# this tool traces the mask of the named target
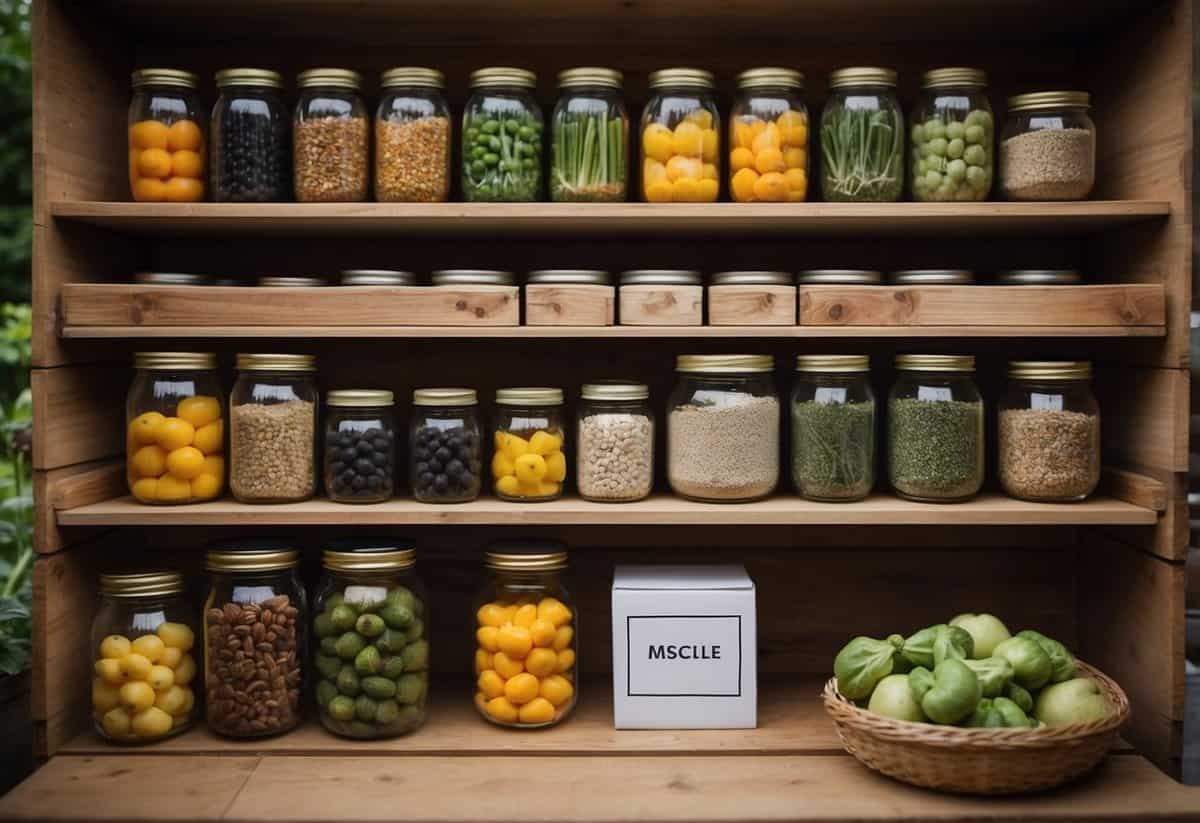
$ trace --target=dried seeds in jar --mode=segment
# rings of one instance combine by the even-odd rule
[[[449,195],[450,128],[449,108],[443,95],[444,78],[441,72],[428,68],[402,67],[385,71],[381,78],[382,97],[375,118],[375,198],[382,202],[444,202]]]
[[[653,412],[648,400],[649,390],[645,384],[613,383],[585,384],[582,389],[578,420],[577,480],[580,493],[585,499],[606,502],[626,502],[639,500],[649,495],[653,484],[654,432],[655,428]]]
[[[296,199],[301,202],[350,202],[366,200],[369,170],[369,127],[367,114],[360,94],[361,78],[356,72],[338,69],[313,69],[301,73],[297,80],[301,93],[294,120],[294,185]]]
[[[289,502],[307,499],[314,493],[316,482],[315,466],[317,391],[314,382],[315,362],[313,356],[286,354],[238,354],[237,361],[239,375],[231,397],[230,489],[239,501],[249,503]]]

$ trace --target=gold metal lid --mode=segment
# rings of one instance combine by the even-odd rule
[[[199,88],[199,78],[195,73],[181,70],[158,68],[146,68],[132,72],[131,79],[131,85],[135,89],[147,86],[165,86],[192,89]]]
[[[1011,378],[1034,380],[1089,380],[1092,375],[1092,365],[1090,361],[1009,361],[1007,374]]]
[[[760,67],[743,71],[737,75],[736,81],[738,89],[748,89],[770,87],[785,87],[799,89],[803,88],[804,82],[804,74],[794,69],[775,67]]]
[[[327,284],[324,279],[316,277],[296,276],[263,276],[258,279],[257,285],[261,287],[277,288],[286,287],[323,287]]]
[[[277,71],[249,68],[234,68],[217,71],[215,75],[215,84],[217,88],[224,88],[230,86],[255,86],[281,89],[283,85],[282,75]]]
[[[897,72],[891,69],[879,67],[849,67],[833,71],[829,78],[829,88],[834,88],[852,86],[882,86],[895,87],[897,83]]]
[[[217,368],[217,357],[216,353],[190,352],[137,352],[134,356],[134,364],[136,369],[153,370],[182,370],[197,369],[209,370]]]
[[[586,87],[605,87],[621,89],[623,82],[623,74],[617,70],[599,67],[576,67],[559,72],[557,79],[559,88]]]
[[[350,390],[337,390],[329,391],[326,396],[326,405],[332,407],[357,407],[366,408],[386,406],[392,406],[394,402],[394,395],[392,391],[386,390],[354,389]]]
[[[236,368],[245,371],[309,372],[316,371],[315,357],[311,355],[299,354],[246,353],[239,353],[236,358]]]
[[[612,279],[608,272],[599,270],[587,270],[560,269],[556,270],[542,270],[530,272],[526,282],[532,284],[563,284],[596,285],[611,285]]]
[[[793,279],[791,275],[785,272],[761,271],[727,271],[713,274],[710,281],[710,286],[737,285],[793,285]]]
[[[561,388],[538,387],[518,387],[516,388],[504,388],[496,390],[495,403],[499,405],[530,406],[550,406],[563,404],[563,392]]]
[[[896,355],[894,363],[897,369],[911,371],[946,372],[970,372],[975,370],[975,356],[963,355],[938,355],[908,354],[906,355]]]
[[[650,396],[648,384],[613,382],[592,383],[583,385],[581,391],[581,397],[586,400],[617,401],[629,401],[646,399]]]
[[[957,87],[982,88],[987,85],[987,77],[986,72],[980,69],[965,67],[944,67],[924,72],[921,77],[921,88]]]
[[[406,569],[415,565],[416,554],[415,549],[409,546],[399,546],[374,545],[369,547],[340,549],[326,549],[323,553],[323,565],[326,569],[349,572],[386,571]]]
[[[343,270],[340,274],[340,285],[345,286],[415,286],[417,282],[416,275],[412,272],[393,270],[359,269],[355,270]]]
[[[654,89],[670,87],[710,90],[714,88],[715,82],[713,74],[709,71],[689,68],[669,68],[651,72],[648,76],[648,82],[649,88]]]
[[[177,272],[139,272],[134,274],[134,281],[139,284],[150,285],[174,285],[189,286],[212,285],[214,280],[207,275]]]
[[[249,545],[239,549],[234,542],[223,543],[221,548],[208,550],[205,566],[208,571],[221,572],[259,572],[295,568],[299,563],[300,553],[297,549],[260,546],[249,540]]]
[[[756,372],[771,372],[774,367],[774,358],[770,355],[731,354],[733,355],[678,355],[676,361],[676,371],[690,373],[717,373],[730,374]]]
[[[506,87],[535,88],[537,79],[535,72],[515,67],[488,67],[479,69],[471,73],[469,80],[470,87],[474,88],[497,87]]]
[[[1082,282],[1082,275],[1076,270],[1034,270],[1012,270],[999,273],[996,277],[995,284],[1004,285],[1074,285]]]
[[[976,281],[973,272],[966,270],[950,270],[929,269],[925,270],[909,270],[892,272],[891,283],[901,285],[970,285]]]
[[[413,404],[421,406],[450,406],[477,405],[477,390],[467,388],[427,388],[413,390]]]
[[[1007,103],[1009,112],[1033,110],[1052,110],[1064,108],[1090,108],[1090,96],[1088,92],[1072,91],[1050,91],[1022,94],[1009,97]]]
[[[444,74],[436,69],[421,67],[396,67],[385,71],[380,75],[380,89],[399,87],[413,87],[443,89],[445,84]]]
[[[526,540],[496,541],[485,553],[484,560],[485,568],[496,571],[525,572],[558,571],[565,569],[568,563],[568,554],[563,545],[556,541]]]
[[[512,272],[493,270],[463,269],[433,271],[431,277],[433,286],[456,285],[492,285],[511,286],[515,284],[515,277]]]
[[[297,87],[302,88],[315,88],[319,87],[358,90],[362,84],[362,76],[356,71],[347,69],[329,68],[315,68],[300,72],[297,77]]]
[[[870,358],[866,355],[798,355],[796,361],[796,370],[803,372],[833,373],[850,372],[868,372],[870,368]]]
[[[883,283],[883,275],[880,271],[844,269],[822,269],[802,271],[797,274],[796,280],[798,285],[816,285],[820,284],[837,285],[878,285]]]
[[[128,598],[163,596],[178,594],[184,592],[184,579],[181,572],[169,570],[155,570],[133,573],[118,573],[100,574],[100,590],[105,596]]]
[[[629,285],[703,285],[703,279],[700,271],[688,270],[649,269],[645,270],[633,270],[622,272],[619,281],[622,286]]]

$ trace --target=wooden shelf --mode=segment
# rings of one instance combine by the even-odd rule
[[[1079,234],[1103,231],[1116,226],[1165,217],[1171,212],[1168,202],[1155,200],[1028,203],[991,202],[942,204],[922,203],[866,204],[807,203],[801,204],[565,204],[543,203],[484,204],[451,203],[431,204],[361,203],[313,204],[196,204],[101,202],[61,200],[50,203],[50,214],[59,220],[79,222],[136,235],[217,235],[292,236],[447,232],[457,235],[503,232],[532,235],[565,234],[713,235],[785,233],[805,235],[910,235],[959,233],[984,234]]]
[[[490,497],[459,505],[426,504],[399,498],[375,505],[346,505],[323,499],[280,505],[247,505],[228,499],[176,507],[145,505],[126,497],[56,512],[59,526],[180,526],[431,525],[444,524],[510,526],[554,525],[566,526],[620,524],[625,525],[1040,525],[1154,525],[1158,515],[1152,510],[1101,496],[1081,503],[1063,504],[1030,503],[990,493],[965,503],[946,505],[917,503],[882,494],[851,504],[816,503],[788,495],[745,504],[715,504],[694,502],[662,494],[639,502],[623,504],[594,503],[571,497],[544,503],[510,503]]]

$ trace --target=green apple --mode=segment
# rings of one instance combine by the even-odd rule
[[[976,659],[985,659],[991,657],[996,646],[1010,638],[1011,634],[1002,621],[990,614],[982,613],[978,614],[964,613],[953,618],[948,625],[957,626],[964,629],[971,635],[974,642],[974,649],[972,657]]]
[[[916,722],[927,722],[927,719],[909,684],[909,677],[904,674],[893,674],[884,678],[877,684],[868,704],[868,709],[875,713],[895,719]]]
[[[1038,696],[1033,715],[1040,721],[1051,727],[1088,722],[1105,718],[1110,714],[1111,710],[1107,697],[1103,694],[1095,680],[1085,677],[1079,677],[1046,687]]]

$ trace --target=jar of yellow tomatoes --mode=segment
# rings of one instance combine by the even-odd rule
[[[162,739],[187,729],[196,717],[196,700],[191,683],[198,672],[193,650],[195,639],[195,619],[185,599],[183,575],[176,571],[150,571],[144,572],[100,575],[100,606],[92,625],[91,648],[95,656],[92,689],[93,716],[97,732],[107,740],[125,743],[144,743]]]
[[[505,388],[497,390],[495,398],[496,420],[493,428],[495,450],[491,466],[494,490],[499,499],[517,502],[540,502],[560,498],[566,474],[566,463],[564,451],[564,425],[563,392],[560,388]]]
[[[572,711],[577,699],[577,609],[560,578],[568,563],[564,545],[553,541],[503,541],[493,544],[484,556],[488,580],[476,601],[475,704],[482,715],[494,724],[514,728],[538,728],[556,725]]]
[[[190,72],[167,69],[151,68],[132,72],[132,96],[128,116],[128,163],[132,198],[138,202],[196,202],[204,199],[206,151],[197,76]]]
[[[802,97],[803,76],[799,71],[783,68],[755,68],[743,72],[737,77],[738,90],[730,116],[729,149],[731,197],[738,202],[802,202],[807,199],[809,166],[808,136],[808,112]]]
[[[650,97],[642,115],[642,196],[646,202],[714,202],[718,199],[720,174],[719,145],[719,115],[715,100],[713,75],[707,71],[684,68],[671,68],[649,74]]]
[[[181,504],[213,499],[223,492],[225,481],[225,406],[216,370],[217,360],[214,353],[170,352],[140,352],[135,354],[136,375],[127,396],[126,407],[127,437],[127,479],[131,494],[140,502],[155,504]]]

